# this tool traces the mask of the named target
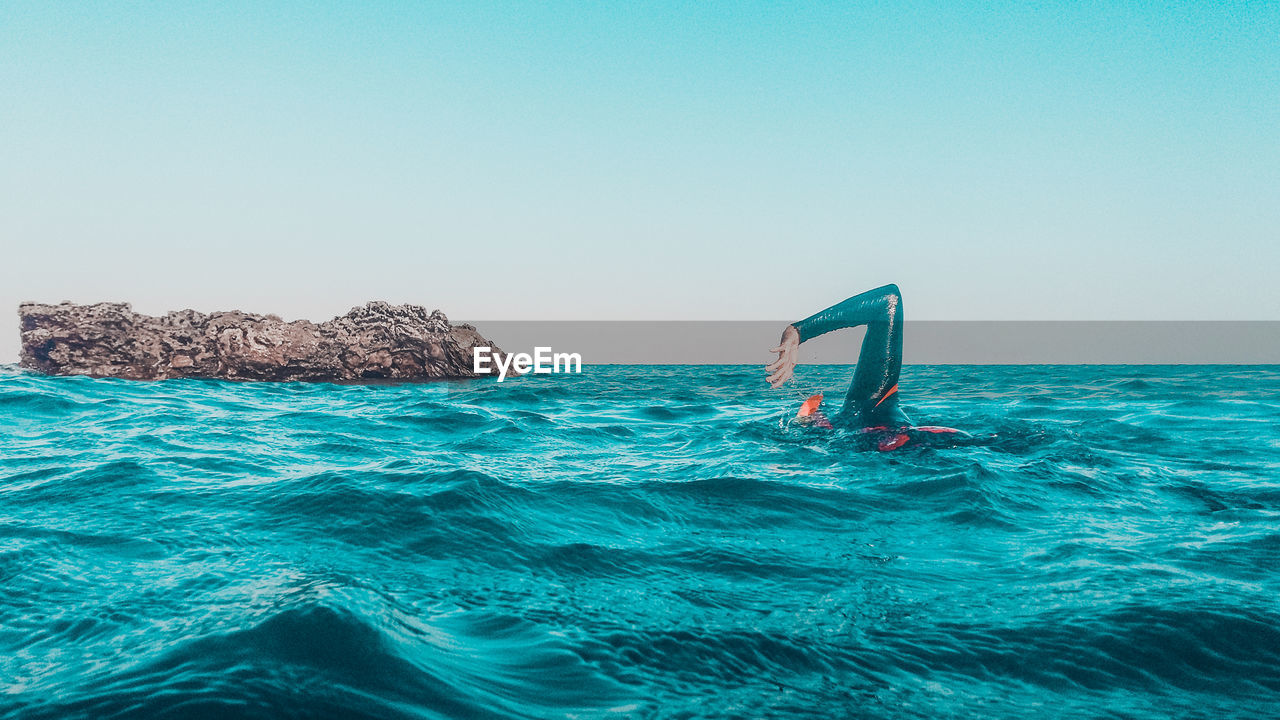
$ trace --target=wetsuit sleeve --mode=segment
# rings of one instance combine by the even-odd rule
[[[896,285],[889,284],[854,296],[791,325],[798,331],[801,343],[835,330],[862,325],[893,318],[896,310],[901,301],[901,296]]]

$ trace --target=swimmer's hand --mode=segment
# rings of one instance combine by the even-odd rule
[[[793,370],[797,363],[800,337],[798,332],[794,326],[788,325],[784,331],[779,345],[769,350],[778,353],[779,357],[764,368],[769,374],[767,380],[773,388],[778,388],[793,376]]]

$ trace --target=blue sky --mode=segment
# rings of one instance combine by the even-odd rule
[[[904,291],[908,316],[921,319],[1280,319],[1280,6],[1274,3],[818,4],[754,3],[0,3],[0,306],[14,308],[19,300],[128,300],[141,310],[238,308],[322,320],[374,297],[441,308],[455,319],[794,319],[867,287],[894,280]],[[0,313],[0,360],[17,357],[16,316]]]

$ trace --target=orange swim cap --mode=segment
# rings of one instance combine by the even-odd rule
[[[823,400],[823,395],[820,393],[807,398],[801,406],[797,414],[796,418],[805,418],[817,411]]]

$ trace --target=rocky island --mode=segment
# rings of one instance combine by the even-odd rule
[[[451,325],[443,312],[414,305],[391,305],[377,300],[321,324],[303,320],[287,322],[274,315],[258,315],[236,311],[203,313],[187,309],[157,317],[136,313],[128,303],[56,304],[22,303],[19,308],[22,347],[20,365],[48,374],[155,380],[171,378],[213,378],[233,380],[357,382],[375,380],[418,380],[473,377],[473,348],[494,346],[468,324]]]

